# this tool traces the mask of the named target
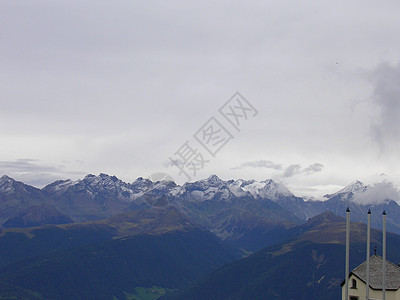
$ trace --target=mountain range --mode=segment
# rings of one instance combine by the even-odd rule
[[[380,213],[387,210],[387,227],[389,231],[400,233],[400,206],[393,199],[387,199],[383,202],[371,205],[365,205],[353,199],[370,188],[357,181],[334,194],[326,195],[324,201],[308,201],[304,198],[295,196],[283,185],[275,182],[271,179],[259,182],[254,180],[235,180],[223,181],[214,174],[208,178],[180,186],[171,181],[152,182],[148,179],[140,178],[131,183],[126,183],[114,176],[101,174],[97,176],[89,175],[79,181],[65,180],[57,181],[39,189],[14,180],[6,176],[0,177],[0,222],[3,227],[28,227],[49,224],[61,224],[99,220],[127,211],[144,210],[156,207],[175,207],[186,216],[190,221],[207,229],[223,240],[246,251],[254,251],[284,240],[286,230],[305,222],[310,218],[327,211],[344,217],[346,208],[350,207],[352,221],[366,222],[368,208],[372,211],[372,227],[381,228],[382,224]]]
[[[348,206],[351,211],[351,262],[354,267],[365,258],[365,227],[366,212],[372,209],[372,225],[380,229],[382,211],[387,210],[388,231],[400,233],[400,206],[391,198],[367,206],[358,200],[371,188],[357,181],[333,194],[326,195],[324,201],[308,200],[294,195],[283,185],[274,181],[236,180],[224,181],[214,175],[204,180],[178,185],[171,181],[154,182],[141,177],[131,183],[126,183],[114,176],[102,174],[87,176],[79,181],[65,180],[57,181],[39,189],[5,176],[0,179],[0,298],[40,299],[155,299],[164,295],[166,299],[307,299],[313,298],[338,299],[343,272],[344,240],[345,225],[343,217]],[[395,262],[400,256],[400,236],[388,233],[388,258]],[[380,249],[380,231],[373,230],[372,242]]]

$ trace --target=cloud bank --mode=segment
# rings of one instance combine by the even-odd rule
[[[365,192],[358,194],[354,196],[353,201],[364,205],[371,204],[379,204],[384,202],[388,200],[393,200],[399,203],[400,199],[400,191],[396,188],[392,182],[383,181],[383,182],[378,183],[368,186]]]

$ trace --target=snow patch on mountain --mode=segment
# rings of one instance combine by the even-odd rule
[[[304,197],[300,197],[306,202],[316,202],[321,201],[321,200],[315,197],[311,196],[302,196]]]
[[[249,180],[247,181],[239,179],[232,183],[230,186],[231,191],[237,196],[245,196],[247,191],[257,199],[262,198],[273,200],[277,200],[281,197],[290,197],[295,196],[282,184],[277,183],[270,179],[268,180],[258,182],[254,180]]]
[[[99,194],[104,192],[110,194],[108,195],[114,194],[120,200],[129,202],[135,198],[134,192],[131,188],[129,184],[124,182],[120,180],[116,177],[102,173],[97,176],[90,174],[86,176],[81,180],[72,181],[71,179],[65,180],[60,180],[53,183],[45,187],[44,190],[55,193],[56,195],[60,195],[65,192],[71,191],[72,193],[77,191],[85,193],[93,197]]]
[[[210,186],[212,187],[206,187],[203,189],[194,189],[186,187],[182,189],[181,193],[182,195],[186,195],[186,199],[190,201],[196,202],[209,201],[216,198],[219,198],[215,200],[226,200],[230,197],[230,193],[229,189],[222,187],[223,188],[218,187],[214,187]]]
[[[58,181],[52,184],[53,186],[54,184],[54,190],[57,192],[62,192],[68,189],[69,187],[79,183],[79,180],[73,181],[70,179],[66,180]]]
[[[218,176],[212,174],[209,178],[191,183],[185,183],[178,192],[177,195],[189,201],[194,202],[211,201],[209,200],[218,201],[228,201],[232,198],[233,194],[230,190],[229,186],[230,180],[229,182],[221,180]]]
[[[14,182],[14,179],[13,179],[6,175],[3,175],[0,179],[0,185],[3,185],[5,183],[10,183]]]
[[[367,189],[367,186],[365,185],[361,182],[357,180],[357,181],[354,182],[335,193],[331,194],[327,194],[323,197],[326,198],[331,198],[339,196],[343,197],[346,196],[346,198],[355,195],[362,193]]]
[[[6,194],[9,195],[14,193],[18,191],[21,192],[27,192],[26,187],[27,187],[23,182],[17,181],[10,177],[6,175],[3,175],[0,179],[0,193]]]
[[[13,184],[15,181],[11,178],[5,175],[0,178],[0,192],[5,193],[9,193],[13,191],[14,190],[13,185]]]
[[[229,183],[229,190],[237,197],[245,197],[243,196],[253,195],[248,191],[244,190],[243,187],[253,183],[256,181],[252,180],[247,181],[245,180],[239,179],[237,180]]]

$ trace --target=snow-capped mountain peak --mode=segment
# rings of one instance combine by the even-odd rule
[[[0,185],[5,185],[3,184],[15,182],[15,180],[10,177],[6,175],[3,175],[0,179]]]
[[[256,183],[256,182],[247,187],[248,189],[252,194],[255,193],[258,197],[267,198],[273,200],[275,200],[282,196],[289,197],[294,195],[282,184],[279,184],[270,179],[267,180],[263,181]],[[254,189],[252,193],[249,189]],[[246,191],[246,186],[245,189]]]
[[[209,185],[214,186],[215,186],[219,185],[224,182],[224,181],[220,179],[217,175],[212,175],[203,181]]]
[[[361,182],[357,180],[339,191],[338,193],[348,193],[350,192],[355,193],[359,193],[364,192],[367,187]]]
[[[154,184],[150,179],[139,177],[134,182],[130,184],[130,188],[136,193],[144,192],[152,188]]]
[[[5,175],[0,178],[0,192],[9,192],[13,190],[13,186],[16,181],[15,180],[11,178],[6,175]]]
[[[229,182],[223,181],[219,177],[215,175],[211,175],[209,178],[191,183],[185,183],[180,190],[179,193],[181,196],[196,202],[197,201],[201,202],[213,199],[218,201],[224,200],[225,201],[229,200],[232,194],[229,188]]]
[[[357,181],[354,182],[335,193],[333,194],[328,194],[323,197],[328,198],[332,198],[336,196],[342,195],[346,195],[350,196],[360,194],[366,191],[368,187],[361,182],[357,180]]]
[[[104,183],[108,183],[112,181],[113,181],[111,176],[108,175],[103,173],[101,173],[97,176],[90,174],[86,176],[85,177],[82,181],[83,182],[90,185],[97,185],[99,184],[104,185]],[[116,180],[119,180],[116,178],[115,176]]]
[[[58,196],[65,192],[69,191],[73,193],[79,191],[85,194],[90,195],[90,197],[94,197],[99,194],[104,193],[117,199],[124,201],[130,201],[134,198],[133,195],[134,193],[131,188],[129,184],[124,182],[116,177],[102,173],[97,176],[90,174],[86,176],[81,180],[72,181],[71,179],[65,180],[60,180],[48,185],[43,189],[49,192],[53,192]]]

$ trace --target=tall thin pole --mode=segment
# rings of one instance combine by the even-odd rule
[[[367,249],[366,260],[367,264],[366,269],[367,267],[366,274],[366,300],[369,300],[369,289],[370,271],[370,237],[371,219],[371,212],[369,208],[367,215],[368,213],[368,217],[367,236]]]
[[[349,298],[349,284],[348,280],[349,274],[349,254],[350,234],[350,211],[349,207],[347,207],[346,212],[346,256],[345,275],[345,299],[348,300]]]
[[[382,281],[382,299],[385,300],[386,288],[386,213],[387,212],[383,211],[383,264],[382,269],[383,267],[382,276],[383,276]]]

